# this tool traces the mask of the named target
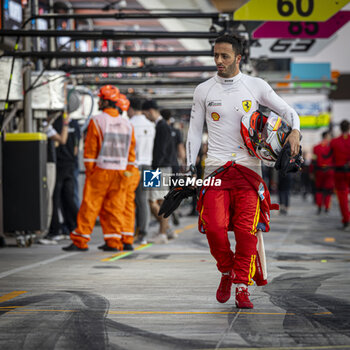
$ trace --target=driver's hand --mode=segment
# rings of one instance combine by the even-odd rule
[[[285,145],[288,141],[290,143],[291,149],[291,157],[297,156],[299,154],[300,146],[300,133],[297,129],[293,129],[291,133],[288,136],[285,142]]]

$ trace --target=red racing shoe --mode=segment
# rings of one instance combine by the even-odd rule
[[[233,282],[232,275],[232,271],[228,271],[230,272],[222,273],[221,281],[216,294],[217,301],[221,303],[226,303],[230,298],[231,294],[232,280]]]
[[[239,288],[236,288],[236,306],[237,308],[248,309],[252,309],[254,306],[249,299],[250,293],[248,292],[248,288],[241,287],[237,287]]]

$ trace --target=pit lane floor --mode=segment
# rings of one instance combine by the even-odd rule
[[[209,252],[205,236],[196,230],[196,217],[183,217],[178,228],[179,237],[166,245],[149,245],[141,247],[130,254],[114,254],[98,251],[97,246],[102,243],[101,228],[96,226],[88,253],[65,253],[60,249],[70,241],[61,242],[56,246],[44,246],[36,244],[28,248],[7,247],[0,250],[0,349],[79,349],[83,350],[106,349],[118,350],[159,349],[350,349],[350,252],[350,233],[338,229],[341,225],[336,203],[329,214],[318,216],[310,198],[306,203],[299,197],[293,197],[289,215],[285,217],[272,212],[271,233],[264,234],[270,283],[263,287],[250,286],[251,299],[255,306],[252,310],[236,310],[233,297],[225,304],[219,304],[214,297],[220,280],[214,261]]]

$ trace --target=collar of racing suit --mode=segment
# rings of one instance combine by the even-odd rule
[[[119,116],[119,111],[117,109],[111,108],[105,108],[103,111],[103,112],[108,114],[109,115],[113,117],[115,117]]]
[[[242,77],[242,73],[240,71],[238,74],[233,77],[228,78],[224,78],[217,75],[215,76],[215,80],[219,83],[223,85],[232,85],[238,82],[241,78]]]

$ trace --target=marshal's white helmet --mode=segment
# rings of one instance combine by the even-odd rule
[[[255,111],[250,115],[243,116],[241,123],[241,134],[251,156],[255,156],[261,160],[266,166],[273,167],[282,149],[287,137],[292,129],[282,118],[273,113],[268,117],[264,115],[259,111]]]

